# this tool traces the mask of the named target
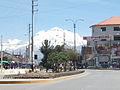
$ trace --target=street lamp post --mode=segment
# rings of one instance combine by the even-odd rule
[[[85,21],[82,19],[73,20],[71,19],[66,19],[66,21],[71,21],[73,23],[74,33],[74,51],[76,51],[76,23],[79,21]]]
[[[76,50],[76,23],[79,21],[83,21],[83,19],[71,20],[73,19],[66,19],[66,21],[71,21],[73,23],[74,35],[74,53]],[[76,68],[76,63],[78,62],[74,61],[74,71]]]

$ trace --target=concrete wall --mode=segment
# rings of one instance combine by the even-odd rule
[[[116,35],[120,35],[120,31],[114,31],[114,27],[120,27],[120,25],[112,25],[110,26],[93,26],[92,29],[92,34],[93,38],[95,36],[100,36],[104,35],[102,36],[107,35],[113,35],[111,36]],[[106,31],[101,31],[101,27],[106,27]],[[113,41],[113,38],[112,39]]]
[[[0,75],[5,75],[18,74],[25,74],[27,70],[28,72],[28,69],[10,69],[4,70],[6,69],[0,69]]]

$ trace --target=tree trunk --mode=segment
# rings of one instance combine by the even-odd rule
[[[48,70],[50,69],[46,68],[46,72],[48,72]]]
[[[66,72],[66,61],[64,64],[64,72]]]

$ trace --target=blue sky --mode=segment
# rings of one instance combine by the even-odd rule
[[[98,22],[113,16],[120,16],[120,4],[119,6],[120,1],[118,0],[38,0],[38,2],[36,2],[39,6],[35,8],[39,10],[35,15],[35,33],[41,30],[46,30],[50,29],[54,27],[59,27],[73,31],[73,26],[72,22],[66,22],[65,19],[71,19],[75,20],[80,19],[84,19],[84,21],[77,22],[77,26],[76,31],[80,36],[90,36],[91,34],[91,30],[89,27],[93,24],[98,23]],[[28,24],[31,23],[31,0],[1,0],[0,7],[0,35],[1,33],[4,37],[5,42],[8,39],[19,39],[25,41],[29,38],[28,37],[24,35],[28,33]]]

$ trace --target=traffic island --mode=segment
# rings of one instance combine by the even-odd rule
[[[85,72],[86,71],[69,71],[67,72],[53,73],[37,72],[33,72],[24,74],[10,75],[6,75],[2,78],[5,79],[52,79],[64,76],[68,76],[78,74]]]
[[[23,83],[45,83],[54,81],[62,79],[70,78],[79,76],[86,71],[70,71],[68,72],[54,73],[44,73],[38,72],[34,73],[30,73],[17,75],[6,75],[5,74],[4,79],[0,80],[0,84],[8,84]]]

